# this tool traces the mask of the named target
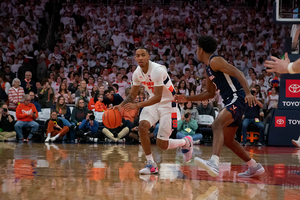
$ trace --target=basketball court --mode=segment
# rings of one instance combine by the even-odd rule
[[[264,165],[266,172],[261,176],[254,178],[238,178],[236,174],[247,170],[247,165],[228,149],[224,148],[220,158],[220,173],[218,177],[212,178],[204,171],[198,168],[193,161],[196,155],[207,160],[211,155],[211,146],[194,146],[194,155],[190,163],[184,163],[182,154],[180,150],[174,150],[162,151],[154,145],[152,147],[154,158],[158,163],[159,175],[139,175],[139,170],[144,167],[145,157],[140,145],[90,144],[52,144],[46,145],[42,143],[1,143],[0,148],[1,157],[0,180],[1,187],[0,194],[0,199],[42,199],[47,200],[74,199],[184,199],[188,200],[217,199],[221,200],[226,199],[254,199],[258,200],[279,199],[295,200],[300,199],[300,149],[285,147],[247,147],[246,149],[254,159]]]

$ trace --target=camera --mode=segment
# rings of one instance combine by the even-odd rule
[[[93,114],[89,116],[89,118],[91,121],[95,120],[95,116]]]
[[[3,112],[8,112],[8,109],[7,108],[3,108]]]
[[[255,90],[251,90],[251,94],[254,95],[256,91]]]
[[[191,114],[187,113],[183,116],[187,119],[188,117],[189,119],[189,115]]]

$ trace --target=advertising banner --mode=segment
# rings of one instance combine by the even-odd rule
[[[280,87],[279,96],[278,109],[281,110],[300,110],[300,74],[292,74],[294,75],[288,74],[282,74],[280,78]]]

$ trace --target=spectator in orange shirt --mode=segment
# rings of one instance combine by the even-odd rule
[[[39,127],[39,125],[38,123],[34,121],[38,116],[38,113],[34,104],[30,103],[31,101],[30,95],[29,94],[25,94],[27,95],[24,95],[23,103],[21,103],[17,106],[16,111],[17,122],[14,127],[19,139],[19,140],[23,140],[23,142],[26,142],[32,138],[32,133],[37,131]],[[27,139],[24,139],[23,137],[22,128],[25,127],[31,127],[31,131]]]
[[[105,104],[103,103],[104,97],[102,94],[98,93],[96,93],[97,97],[96,100],[93,101],[97,102],[95,104],[95,111],[98,112],[105,112],[103,111],[107,110],[107,108]]]

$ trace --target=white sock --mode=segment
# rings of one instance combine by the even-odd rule
[[[60,133],[59,133],[53,137],[56,139],[60,136]]]
[[[219,167],[219,157],[216,155],[212,155],[211,160],[212,158]]]
[[[48,133],[47,138],[50,138],[51,137],[51,133]]]
[[[154,162],[154,160],[152,154],[148,154],[150,155],[146,155],[146,157],[147,161],[151,161]]]
[[[94,142],[97,142],[98,140],[98,138],[94,138]]]
[[[256,167],[257,166],[257,162],[253,159],[251,159],[251,160],[247,162],[247,165],[250,167]]]
[[[169,139],[168,142],[168,149],[173,149],[175,148],[184,146],[186,144],[186,140],[184,139]]]

